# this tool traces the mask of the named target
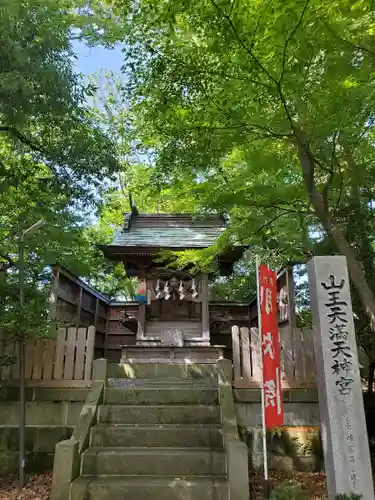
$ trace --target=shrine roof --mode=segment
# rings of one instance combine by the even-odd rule
[[[212,246],[217,238],[225,231],[225,220],[215,216],[200,218],[196,218],[187,214],[138,214],[136,215],[126,214],[124,225],[121,230],[117,231],[111,244],[107,246],[108,250],[115,247],[120,248],[164,248],[177,249],[188,248],[193,249],[206,248]]]

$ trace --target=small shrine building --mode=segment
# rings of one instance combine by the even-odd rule
[[[113,242],[102,249],[109,259],[123,262],[127,275],[138,278],[137,300],[139,304],[136,315],[137,325],[135,345],[123,345],[121,361],[154,362],[213,362],[223,356],[223,346],[213,345],[210,332],[209,285],[212,276],[206,273],[193,274],[191,268],[177,269],[168,266],[162,256],[163,251],[203,250],[212,246],[227,228],[225,220],[216,216],[197,218],[187,214],[140,214],[136,212],[125,215],[125,222],[123,228],[115,234]],[[243,254],[244,246],[235,246],[217,254],[217,267],[220,275],[229,275],[232,271],[233,265]]]

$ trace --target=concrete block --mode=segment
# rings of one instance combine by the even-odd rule
[[[20,397],[19,396],[19,387],[9,386],[1,386],[0,389],[0,401],[19,401]],[[25,397],[26,401],[32,401],[33,395],[33,389],[26,386],[25,391]]]
[[[318,403],[318,396],[316,388],[295,388],[291,389],[283,389],[283,399],[284,403],[297,403],[301,402],[312,403]],[[261,403],[261,393],[260,389],[250,388],[248,389],[234,389],[234,399],[236,403]]]
[[[93,368],[92,377],[93,381],[100,381],[105,383],[106,384],[107,383],[108,369],[108,360],[103,358],[99,359],[95,359],[93,362]]]
[[[141,477],[137,476],[119,477],[80,477],[73,483],[71,493],[71,500],[95,499],[96,500],[110,500],[124,498],[135,500],[172,500],[180,499],[187,500],[228,500],[228,487],[225,478],[205,478],[199,477],[189,478],[169,477],[164,475],[163,477]]]
[[[230,495],[230,499],[241,500],[249,500],[249,485],[248,462],[247,449],[245,443],[242,442],[236,439],[231,439],[227,441],[226,451],[227,453],[227,471]]]
[[[89,388],[69,388],[35,387],[25,387],[25,397],[27,402],[57,402],[76,401],[74,402],[84,401],[89,391]],[[0,401],[8,401],[19,402],[19,387],[4,386],[0,388]]]
[[[233,368],[232,363],[230,360],[222,359],[218,361],[218,365],[217,369],[218,373],[219,385],[233,386],[232,385],[233,373]]]
[[[70,492],[71,483],[78,477],[80,464],[79,455],[79,443],[71,439],[69,440],[60,442],[56,446],[52,483],[51,500],[69,500]]]
[[[32,395],[33,401],[66,402],[84,402],[90,389],[84,388],[32,388],[33,393]]]
[[[54,457],[54,452],[33,452],[27,451],[25,454],[25,473],[38,473],[51,471],[53,467]],[[19,455],[17,451],[6,451],[0,450],[0,475],[17,474],[18,472],[18,457]]]
[[[79,442],[79,454],[87,447],[89,443],[91,427],[96,423],[98,408],[103,399],[104,389],[104,381],[93,381],[91,389],[83,407],[80,413],[79,419],[75,427],[72,435],[73,439]]]
[[[64,423],[68,426],[74,426],[78,423],[81,411],[83,407],[83,403],[81,402],[68,402],[70,403],[65,403],[65,413],[64,415],[65,419]]]
[[[26,451],[35,452],[54,452],[55,446],[59,441],[69,439],[73,429],[63,426],[26,426],[25,431],[25,447]],[[19,444],[19,431],[18,426],[0,426],[0,449],[14,450],[14,451],[18,450]]]
[[[180,448],[89,448],[82,456],[82,475],[89,475],[174,475],[179,477],[183,476],[206,475],[225,475],[226,470],[225,461],[225,455],[223,451],[213,451],[208,449]]]
[[[28,427],[26,432],[32,431],[33,435],[33,440],[32,451],[37,452],[45,451],[54,453],[56,444],[61,441],[70,439],[73,429],[63,426],[50,426],[44,427],[34,427],[32,428]]]
[[[284,403],[284,425],[289,426],[320,426],[320,421],[319,407],[318,403],[302,403]],[[236,411],[238,422],[241,427],[250,427],[261,426],[262,422],[261,411],[261,405],[256,403],[236,403]]]
[[[149,406],[145,405],[139,406],[123,406],[108,405],[99,407],[99,423],[106,423],[141,424],[219,424],[221,419],[220,414],[220,408],[217,406],[197,406],[193,405],[179,406]]]
[[[237,403],[261,403],[261,391],[258,389],[235,389],[233,392],[234,397],[234,401]]]
[[[42,402],[38,403],[34,402],[28,402],[26,405],[26,425],[65,425],[64,416],[64,403]],[[18,425],[19,419],[19,402],[13,402],[9,401],[7,402],[0,402],[0,425]]]
[[[316,388],[296,388],[294,389],[287,389],[283,391],[284,398],[284,402],[299,403],[318,403],[318,393]]]

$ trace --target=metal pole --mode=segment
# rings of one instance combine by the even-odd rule
[[[19,486],[20,490],[24,487],[25,481],[25,355],[24,332],[21,327],[19,343],[19,366],[20,388],[20,411],[19,434]],[[21,231],[19,238],[19,290],[20,314],[21,322],[23,321],[24,297],[24,232]]]
[[[261,302],[261,294],[259,274],[260,261],[258,255],[256,258],[256,271],[257,293],[258,319],[258,331],[260,342],[260,357],[261,379],[261,400],[262,422],[262,432],[263,452],[264,474],[264,498],[270,498],[270,489],[268,469],[267,444],[266,426],[265,417],[265,405],[264,390],[263,367],[263,357],[262,334]]]
[[[25,266],[24,257],[24,244],[26,235],[36,231],[45,224],[45,220],[39,220],[26,230],[22,230],[20,225],[19,228],[19,291],[20,313],[20,324],[22,327],[20,328],[19,351],[19,366],[20,388],[20,411],[19,434],[19,487],[21,491],[25,484],[25,333],[23,328],[24,320],[24,270]]]

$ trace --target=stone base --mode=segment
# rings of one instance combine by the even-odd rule
[[[182,347],[170,346],[162,346],[158,345],[136,346],[122,346],[122,350],[121,363],[175,363],[179,364],[208,363],[217,363],[218,360],[223,358],[223,350],[222,346],[186,346]]]

